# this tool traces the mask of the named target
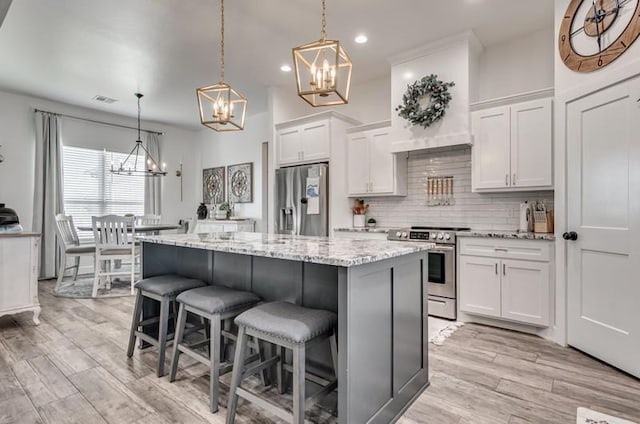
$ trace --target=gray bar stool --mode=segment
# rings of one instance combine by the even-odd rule
[[[283,420],[297,424],[304,423],[306,406],[314,404],[337,387],[337,379],[338,367],[336,335],[337,315],[328,311],[303,307],[287,302],[273,302],[259,305],[239,315],[234,321],[238,326],[238,343],[236,347],[226,423],[230,424],[234,423],[237,405],[239,396],[274,414]],[[275,404],[241,387],[241,380],[277,364],[278,389],[284,394],[285,371],[293,373],[293,414]],[[329,382],[320,377],[305,372],[305,348],[328,338],[330,342],[335,379]],[[249,336],[278,345],[279,354],[246,370],[244,359]],[[319,391],[309,398],[305,397],[305,379],[323,385]],[[285,349],[293,350],[293,367],[285,364]]]
[[[173,354],[169,380],[173,382],[176,376],[180,354],[183,353],[210,367],[210,410],[215,413],[218,409],[219,385],[219,376],[232,370],[232,366],[228,364],[221,366],[220,358],[221,354],[221,336],[235,341],[236,336],[221,328],[223,322],[232,318],[252,307],[260,301],[259,297],[250,292],[235,290],[220,286],[207,286],[182,292],[177,298],[179,305],[178,318],[173,348]],[[204,340],[187,344],[184,339],[188,312],[209,320],[210,324]],[[209,351],[208,357],[194,349],[207,346]]]
[[[166,349],[168,338],[168,323],[170,316],[170,303],[174,303],[174,319],[175,317],[175,304],[176,296],[182,292],[207,285],[202,281],[175,275],[163,275],[140,280],[134,285],[137,290],[127,353],[128,358],[133,355],[136,337],[154,346],[158,347],[159,355],[157,369],[157,377],[164,376],[164,365]],[[152,317],[143,320],[142,309],[144,297],[160,302],[160,316]],[[157,339],[143,332],[145,326],[157,323],[159,327]]]

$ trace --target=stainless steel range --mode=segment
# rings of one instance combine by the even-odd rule
[[[388,234],[388,240],[414,242],[432,242],[436,244],[435,248],[429,251],[428,258],[428,283],[427,298],[429,315],[456,320],[456,231],[469,231],[469,228],[415,226],[410,228],[390,230]]]

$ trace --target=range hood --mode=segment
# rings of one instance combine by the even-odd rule
[[[468,31],[458,35],[441,40],[391,58],[391,128],[392,152],[397,153],[460,145],[470,145],[474,142],[470,127],[469,104],[477,99],[476,77],[478,58],[483,46],[472,32]],[[420,126],[415,126],[399,116],[396,107],[402,103],[402,97],[409,84],[430,74],[436,74],[440,80],[447,82],[453,81],[456,85],[449,89],[452,99],[444,117],[426,130]]]

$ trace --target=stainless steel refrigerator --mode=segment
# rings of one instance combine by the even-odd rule
[[[328,164],[314,164],[276,169],[276,233],[315,236],[328,236]]]

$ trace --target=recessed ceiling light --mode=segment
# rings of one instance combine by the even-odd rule
[[[414,73],[409,71],[408,71],[404,73],[403,76],[404,79],[409,80],[413,78],[414,78]]]
[[[280,69],[281,71],[286,72],[290,72],[292,70],[291,66],[285,64],[280,67]]]
[[[368,37],[366,35],[362,34],[359,35],[355,37],[355,42],[359,44],[363,44],[367,42],[368,41]]]

